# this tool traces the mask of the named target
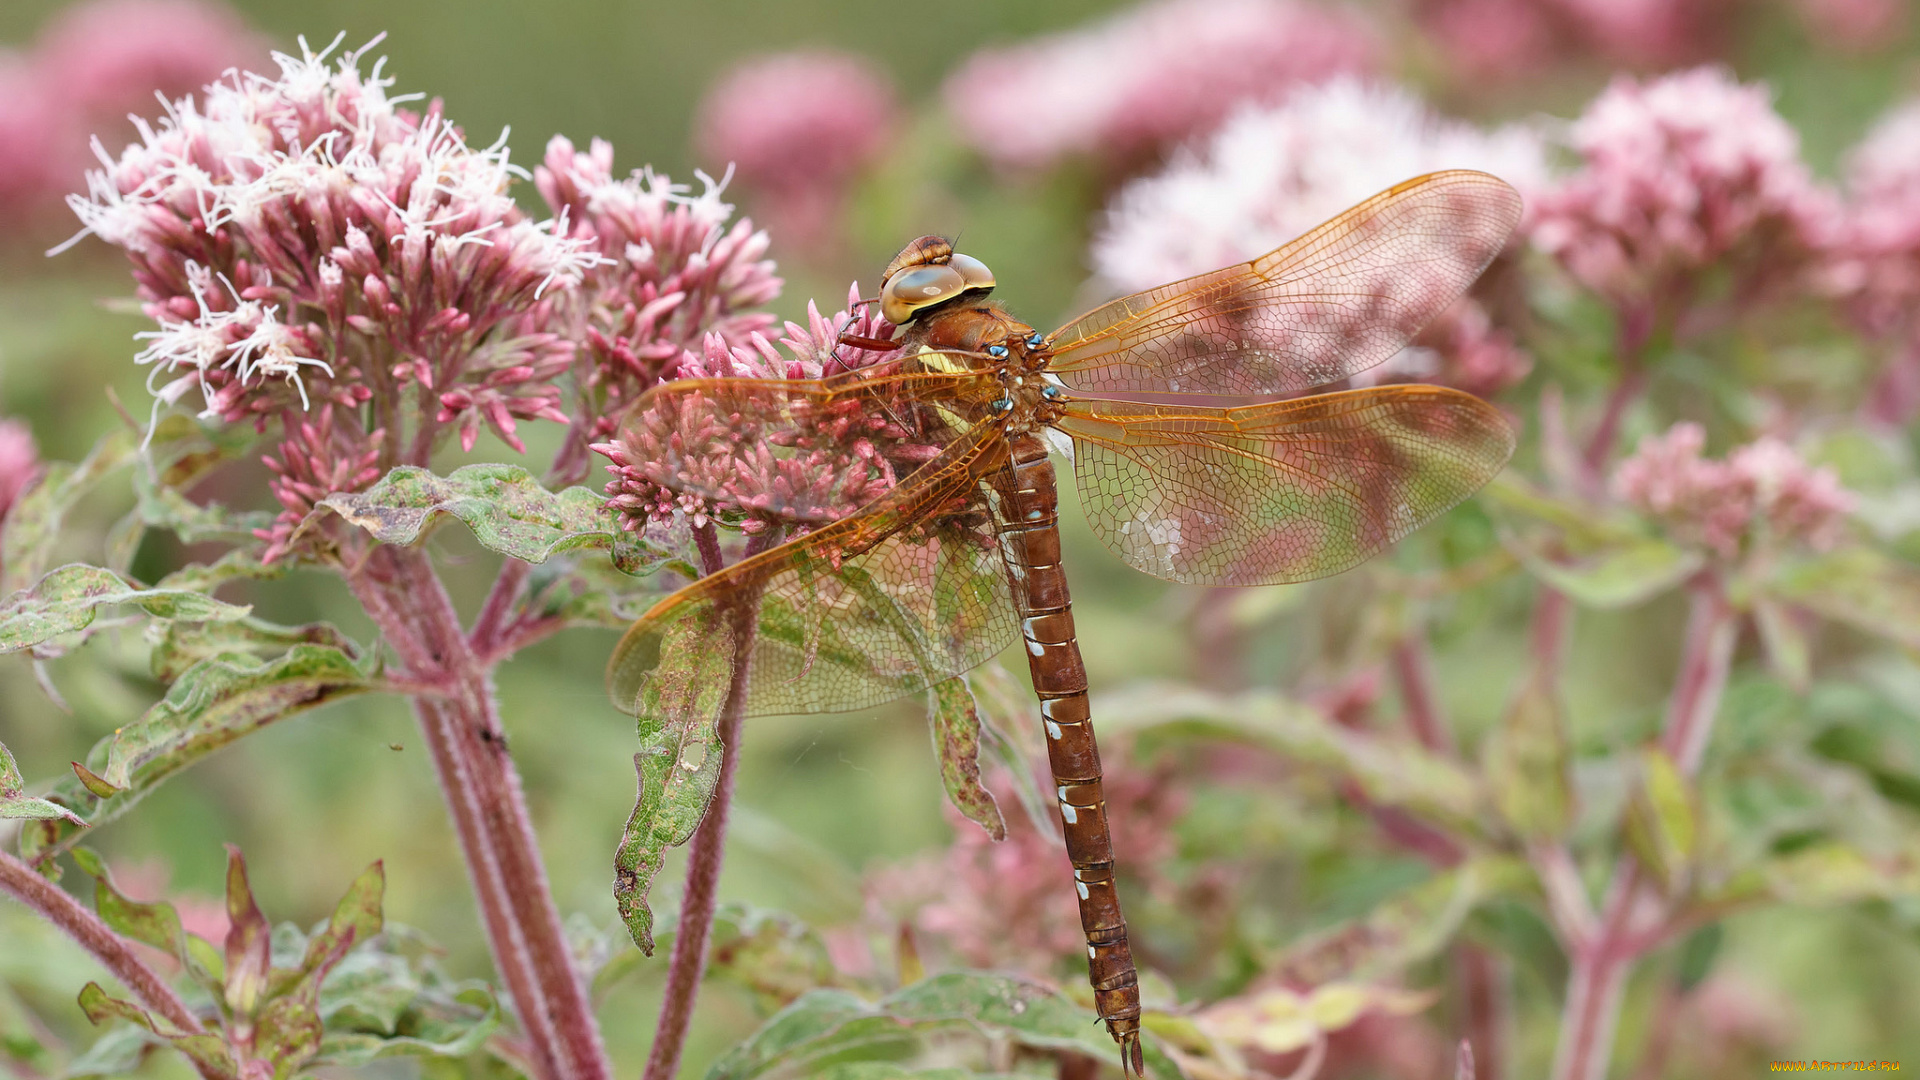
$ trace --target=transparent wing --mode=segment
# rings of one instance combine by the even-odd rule
[[[650,693],[670,685],[684,696],[689,680],[725,685],[729,665],[711,654],[725,646],[741,604],[752,608],[755,630],[747,687],[747,715],[831,712],[869,707],[918,691],[986,661],[1013,639],[1016,627],[1004,567],[980,490],[980,479],[1004,465],[1006,442],[997,427],[983,424],[867,509],[703,578],[663,600],[631,627],[613,652],[608,669],[609,690],[618,706],[630,712]]]
[[[928,461],[966,428],[955,410],[978,412],[966,403],[980,378],[970,372],[862,370],[824,380],[690,379],[660,384],[638,400],[619,433],[644,476],[670,493],[747,507],[762,516],[801,526],[815,526],[843,519],[871,502]]]
[[[1083,510],[1100,538],[1131,566],[1160,577],[1191,583],[1237,586],[1305,581],[1341,572],[1369,558],[1467,497],[1497,473],[1513,451],[1514,433],[1497,409],[1472,395],[1433,386],[1395,385],[1230,409],[1215,409],[1100,401],[1074,401],[1056,426],[1073,437],[1076,478]]]
[[[1489,174],[1447,170],[1397,184],[1261,258],[1112,301],[1055,332],[1049,342],[1056,353],[1051,368],[1070,389],[1086,392],[1137,392],[1264,396],[1285,395],[1332,383],[1385,361],[1460,296],[1502,248],[1521,215],[1521,199],[1510,186]]]

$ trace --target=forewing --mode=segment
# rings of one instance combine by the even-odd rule
[[[1458,170],[1429,174],[1388,189],[1261,258],[1112,301],[1055,332],[1049,342],[1055,353],[1051,368],[1069,388],[1086,392],[1145,392],[1232,396],[1279,396],[1335,382],[1384,362],[1461,295],[1499,252],[1521,216],[1521,198],[1508,184],[1486,173]]]
[[[764,518],[809,527],[840,520],[864,507],[926,461],[956,434],[940,410],[978,379],[968,372],[861,371],[825,380],[689,379],[660,384],[638,401],[622,427],[620,436],[640,474],[670,494],[743,507]]]
[[[747,715],[831,712],[869,707],[918,691],[986,661],[1013,639],[1016,629],[1004,568],[980,492],[979,481],[1005,462],[1005,437],[985,424],[863,511],[694,582],[659,603],[629,629],[610,658],[607,681],[617,706],[631,712],[642,699],[688,697],[688,680],[725,685],[729,664],[686,645],[729,642],[736,605],[751,605],[755,626],[747,689]],[[661,664],[662,655],[684,658],[679,668]]]
[[[1304,581],[1341,572],[1365,560],[1467,497],[1498,472],[1512,452],[1515,435],[1498,409],[1471,395],[1436,386],[1394,385],[1230,409],[1210,409],[1100,401],[1074,401],[1056,426],[1073,436],[1076,477],[1083,510],[1100,538],[1131,566],[1160,577],[1198,584],[1239,586]]]

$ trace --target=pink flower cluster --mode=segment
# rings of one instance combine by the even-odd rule
[[[595,259],[581,276],[572,310],[573,337],[583,343],[582,418],[589,438],[607,438],[624,408],[655,383],[684,374],[678,369],[692,350],[708,350],[708,335],[718,335],[720,349],[746,344],[773,323],[773,316],[753,310],[778,296],[782,283],[766,254],[769,238],[745,218],[729,225],[733,207],[720,200],[721,187],[708,179],[700,195],[644,168],[618,180],[612,175],[613,147],[597,139],[585,153],[561,136],[549,142],[544,163],[535,170],[535,183],[558,220],[556,231]]]
[[[1539,195],[1532,207],[1532,238],[1539,247],[1556,257],[1572,276],[1624,309],[1640,310],[1694,296],[1708,270],[1727,271],[1734,300],[1747,303],[1771,286],[1794,281],[1815,263],[1838,225],[1838,202],[1831,192],[1816,183],[1800,158],[1798,134],[1772,110],[1764,87],[1743,85],[1719,68],[1699,68],[1644,82],[1618,77],[1572,126],[1572,142],[1583,167]]]
[[[831,243],[848,186],[883,152],[900,121],[892,83],[870,62],[853,54],[825,51],[803,51],[763,56],[731,70],[708,94],[699,107],[695,128],[695,145],[707,161],[733,169],[736,180],[760,198],[757,204],[787,243],[803,250]]]
[[[333,62],[305,47],[301,56],[277,55],[280,78],[238,73],[207,88],[203,102],[180,98],[157,125],[139,124],[142,139],[89,175],[89,196],[69,198],[86,231],[127,252],[145,311],[159,323],[137,360],[151,367],[157,409],[198,391],[209,419],[253,422],[261,432],[277,419],[283,440],[268,460],[283,513],[264,535],[268,558],[279,557],[318,493],[362,487],[396,463],[424,464],[441,435],[456,428],[469,446],[483,422],[517,449],[516,422],[536,418],[566,422],[554,378],[572,366],[574,346],[556,328],[558,298],[604,258],[564,226],[533,223],[506,193],[513,171],[503,144],[474,150],[433,105],[420,115],[386,94],[393,80],[360,70],[361,51]]]
[[[975,54],[947,81],[944,91],[948,110],[962,137],[998,166],[1020,169],[1048,167],[1070,157],[1091,158],[1110,167],[1124,167],[1152,158],[1164,148],[1212,129],[1237,106],[1250,101],[1274,101],[1301,83],[1318,83],[1339,74],[1364,74],[1378,69],[1381,46],[1365,21],[1344,12],[1295,0],[1156,0],[1091,28]]]
[[[155,92],[174,95],[194,89],[228,68],[266,56],[266,47],[230,10],[210,0],[89,0],[63,10],[47,24],[32,47],[24,53],[0,52],[0,220],[21,234],[38,234],[36,224],[64,193],[77,185],[87,164],[89,135],[122,129],[127,111],[151,108]]]
[[[889,491],[901,477],[938,454],[940,447],[916,438],[894,413],[852,397],[822,410],[771,385],[765,394],[700,394],[671,397],[631,415],[617,437],[591,447],[609,459],[608,504],[622,514],[630,531],[683,514],[698,527],[715,518],[754,534],[775,521],[810,528],[844,517]],[[759,332],[731,347],[719,333],[707,335],[702,352],[682,354],[674,373],[679,378],[811,379],[895,359],[895,354],[857,350],[837,344],[842,333],[884,339],[894,329],[859,300],[857,283],[849,289],[848,308],[827,319],[810,302],[807,325],[786,323],[782,353]]]
[[[1611,481],[1614,495],[1658,520],[1679,540],[1704,547],[1728,560],[1757,543],[1803,545],[1820,551],[1838,542],[1856,502],[1830,468],[1811,466],[1784,442],[1769,436],[1737,448],[1720,460],[1703,458],[1705,432],[1698,424],[1682,422],[1663,435],[1643,438],[1635,454],[1620,463]]]

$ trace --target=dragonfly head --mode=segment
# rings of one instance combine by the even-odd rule
[[[940,237],[928,236],[914,240],[890,263],[884,275],[880,293],[881,314],[895,325],[905,324],[929,309],[966,294],[984,295],[996,287],[992,271],[979,260],[952,250],[951,243]]]

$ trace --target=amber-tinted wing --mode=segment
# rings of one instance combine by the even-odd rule
[[[1053,333],[1053,370],[1069,388],[1085,392],[1140,392],[1264,396],[1287,395],[1340,380],[1386,360],[1460,296],[1499,252],[1521,216],[1521,198],[1508,184],[1483,172],[1451,171],[1431,174],[1394,186],[1261,258],[1112,301]]]
[[[617,705],[631,712],[655,680],[686,681],[687,672],[662,670],[661,656],[681,656],[724,683],[726,666],[704,662],[697,646],[724,644],[729,604],[752,604],[756,626],[747,693],[747,715],[829,712],[870,707],[925,688],[990,659],[1016,635],[1006,576],[981,493],[980,480],[1004,466],[1007,443],[996,425],[981,425],[865,510],[703,578],[663,600],[631,627],[613,652],[608,671],[609,689]]]
[[[1100,401],[1073,401],[1057,427],[1073,436],[1076,476],[1083,510],[1099,536],[1124,560],[1139,570],[1181,582],[1238,586],[1302,581],[1332,575],[1360,563],[1467,497],[1498,472],[1513,451],[1514,434],[1499,410],[1472,395],[1433,386],[1395,385],[1229,409],[1213,409]]]
[[[621,429],[621,438],[632,450],[630,457],[648,479],[671,493],[750,508],[765,516],[808,528],[839,520],[863,508],[923,464],[957,435],[951,413],[942,411],[981,380],[969,372],[862,370],[822,380],[779,380],[752,378],[689,379],[660,384],[638,401]]]

